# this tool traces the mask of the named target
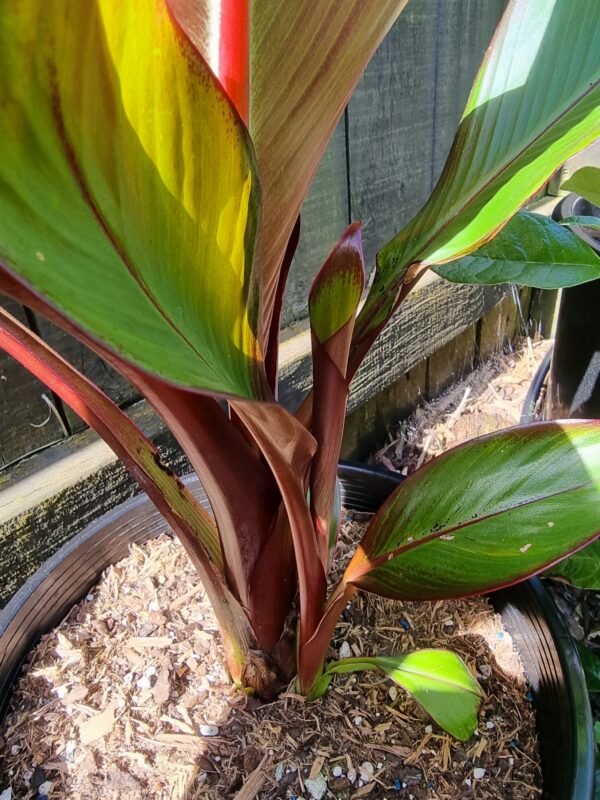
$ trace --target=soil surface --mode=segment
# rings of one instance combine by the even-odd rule
[[[374,800],[448,800],[456,798],[538,798],[541,791],[536,749],[535,718],[519,660],[496,614],[484,599],[405,605],[367,595],[356,595],[338,623],[329,657],[388,655],[422,647],[448,647],[463,658],[484,689],[479,729],[468,743],[457,742],[438,728],[406,694],[374,672],[337,676],[325,698],[310,704],[294,693],[293,684],[275,703],[261,704],[228,685],[217,626],[203,589],[179,543],[166,536],[132,549],[130,557],[108,569],[98,586],[34,649],[18,685],[0,737],[0,800],[15,798],[137,800],[141,798],[179,800],[292,800],[370,798]],[[457,441],[515,422],[531,375],[545,348],[539,347],[517,356],[501,356],[483,365],[471,378],[403,424],[376,460],[406,473]],[[349,557],[364,528],[365,515],[347,513],[340,551],[340,566]]]

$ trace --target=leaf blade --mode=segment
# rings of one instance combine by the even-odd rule
[[[600,589],[600,544],[596,541],[576,553],[553,567],[544,574],[564,580],[578,588],[596,590]]]
[[[420,269],[466,255],[493,237],[564,161],[598,137],[600,130],[600,61],[590,54],[600,51],[600,7],[592,0],[585,0],[575,8],[572,4],[542,0],[511,0],[477,76],[442,176],[422,211],[378,253],[375,281],[356,324],[353,369],[395,308],[398,292],[410,266]]]
[[[450,650],[424,649],[389,657],[357,658],[344,659],[328,665],[315,690],[315,697],[320,696],[326,689],[334,674],[373,669],[381,670],[412,696],[441,727],[456,738],[465,741],[469,739],[477,726],[477,713],[482,697],[481,688],[460,658]]]
[[[510,429],[464,444],[434,460],[406,480],[376,515],[345,574],[345,581],[365,590],[400,599],[436,599],[477,594],[510,585],[544,569],[595,539],[600,531],[600,422],[541,423]]]
[[[599,167],[587,166],[578,170],[566,181],[562,184],[561,188],[580,195],[596,206],[600,206],[600,171]]]
[[[0,258],[8,272],[36,291],[109,349],[146,370],[178,384],[220,393],[256,397],[263,391],[262,356],[255,332],[257,311],[252,266],[258,181],[245,129],[196,50],[172,21],[164,0],[134,1],[124,6],[111,0],[95,0],[85,6],[58,0],[44,11],[34,2],[0,4],[2,86],[0,97],[7,111],[0,121]]]
[[[565,221],[559,224],[542,215],[521,211],[487,244],[467,256],[434,267],[434,271],[443,278],[452,282],[486,284],[513,283],[545,289],[561,288],[580,284],[600,277],[600,257],[577,236],[563,228]]]
[[[335,0],[281,0],[277,3],[257,2],[253,4],[251,19],[251,131],[260,170],[263,196],[263,216],[258,248],[263,284],[263,329],[266,335],[276,290],[279,266],[289,238],[307,192],[330,137],[356,83],[374,51],[408,0],[380,0],[376,3],[349,0],[341,4]]]

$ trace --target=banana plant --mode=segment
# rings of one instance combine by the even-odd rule
[[[377,668],[413,694],[438,723],[458,738],[467,739],[475,729],[480,690],[467,668],[452,652],[423,652],[327,662],[329,643],[339,614],[356,590],[398,599],[429,600],[489,592],[532,576],[593,540],[600,532],[600,422],[544,423],[471,441],[425,466],[404,482],[375,516],[341,580],[328,588],[340,519],[336,472],[350,381],[379,332],[429,267],[446,279],[477,283],[512,282],[544,287],[577,284],[600,276],[600,260],[567,229],[520,209],[561,164],[600,135],[600,7],[595,0],[510,0],[474,84],[442,176],[422,211],[379,251],[373,283],[364,300],[364,267],[359,223],[346,229],[309,290],[314,387],[294,415],[277,403],[278,330],[284,287],[298,238],[299,212],[326,144],[369,58],[405,5],[407,0],[280,0],[94,0],[0,1],[0,291],[44,315],[93,349],[140,390],[174,434],[204,486],[214,514],[205,514],[126,415],[34,333],[0,310],[0,345],[46,383],[111,445],[177,533],[195,563],[219,621],[232,680],[268,700],[295,677],[298,691],[316,699],[339,672]]]

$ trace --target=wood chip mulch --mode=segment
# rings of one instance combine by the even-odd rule
[[[407,695],[382,676],[371,672],[337,676],[324,699],[310,704],[294,693],[293,685],[274,703],[262,704],[230,686],[222,661],[222,648],[214,616],[191,564],[177,541],[163,535],[141,547],[133,546],[129,558],[109,568],[96,588],[33,651],[16,688],[10,710],[0,734],[0,799],[150,800],[320,800],[366,798],[373,800],[452,800],[460,798],[531,800],[541,795],[534,716],[519,659],[497,615],[484,599],[430,603],[398,603],[368,595],[357,595],[342,614],[329,656],[388,655],[422,647],[448,647],[462,656],[485,691],[478,730],[468,743],[457,742],[438,728]],[[471,392],[459,386],[452,402],[427,411],[427,423],[418,418],[382,454],[402,470],[435,454],[442,436],[445,444],[457,437],[457,426],[465,413],[486,415],[508,383],[498,383],[498,373],[485,373],[482,392],[470,380]],[[350,555],[364,528],[364,515],[347,512],[340,549],[340,568]]]

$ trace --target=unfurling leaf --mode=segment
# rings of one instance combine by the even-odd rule
[[[331,551],[331,526],[337,475],[337,465],[343,432],[348,390],[346,375],[348,356],[356,313],[364,286],[364,268],[360,224],[355,223],[346,230],[314,280],[309,295],[309,312],[312,338],[314,403],[311,430],[318,446],[310,475],[311,510],[318,537],[322,563],[327,568]]]
[[[542,215],[521,211],[500,231],[492,241],[470,254],[454,261],[436,266],[433,271],[447,280],[459,283],[475,283],[482,284],[513,283],[540,288],[551,289],[572,286],[600,278],[600,259],[594,250],[573,233],[564,229],[565,220],[561,225]]]
[[[262,398],[266,393],[259,339],[257,283],[252,260],[259,195],[258,180],[248,136],[231,104],[181,27],[174,23],[165,0],[105,0],[40,2],[0,0],[0,262],[8,273],[35,290],[82,329],[125,360],[177,384],[227,395]]]
[[[309,698],[316,699],[324,693],[335,674],[377,669],[383,671],[396,683],[408,692],[441,727],[453,736],[464,741],[470,738],[477,726],[477,711],[482,698],[480,686],[459,657],[455,653],[445,650],[425,649],[391,657],[350,658],[330,663],[316,684]]]
[[[587,166],[578,170],[566,181],[562,184],[561,189],[576,193],[584,198],[594,205],[600,208],[600,168],[592,166]]]
[[[477,594],[515,583],[544,569],[594,540],[600,532],[600,421],[575,421],[559,423],[540,423],[503,431],[466,443],[433,460],[405,480],[375,516],[345,574],[344,581],[364,590],[398,599],[427,600]]]

